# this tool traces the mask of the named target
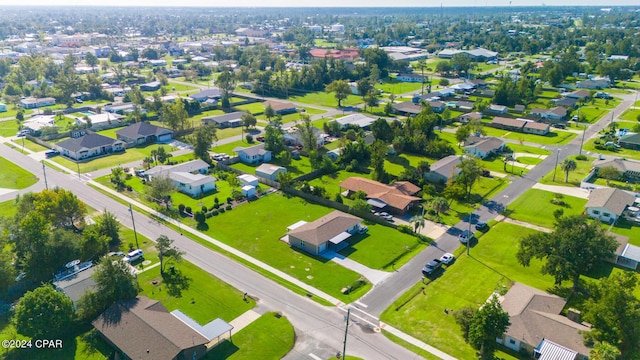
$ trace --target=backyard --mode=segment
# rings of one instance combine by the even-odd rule
[[[30,186],[34,184],[38,181],[38,178],[34,175],[8,160],[2,157],[0,157],[0,174],[0,188],[17,189],[22,189]]]

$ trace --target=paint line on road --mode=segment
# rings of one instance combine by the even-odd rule
[[[313,359],[316,360],[323,360],[323,359],[312,353],[307,354]]]
[[[361,301],[356,301],[353,303],[364,308],[368,308],[368,305],[365,304],[360,302]]]

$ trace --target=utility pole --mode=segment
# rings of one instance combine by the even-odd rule
[[[346,323],[344,338],[343,349],[342,356],[342,360],[345,360],[346,354],[346,346],[347,342],[348,330],[350,315],[350,306],[347,310]]]
[[[133,213],[132,206],[130,202],[129,205],[129,213],[130,211],[133,227],[134,235],[136,243],[136,248],[139,249],[139,247],[137,235]]]
[[[470,243],[472,238],[471,234],[471,225],[473,216],[473,212],[471,212],[469,216],[468,222],[469,222],[468,234],[466,247],[466,251],[468,256],[470,255]]]
[[[558,149],[557,152],[556,160],[554,169],[553,180],[551,181],[555,182],[556,175],[559,158],[559,155],[560,149]]]
[[[46,190],[48,190],[48,186],[46,174],[46,167],[43,159],[42,164],[43,171],[45,186]]]
[[[581,140],[581,142],[579,151],[579,155],[581,155],[584,141],[586,130],[587,126],[585,125],[584,124],[583,132]]]
[[[79,162],[76,162],[77,166],[78,180],[81,180],[80,173]]]

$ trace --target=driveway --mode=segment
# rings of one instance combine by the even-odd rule
[[[321,255],[326,258],[346,268],[356,272],[368,279],[371,283],[375,286],[385,280],[391,273],[379,270],[372,269],[360,263],[350,259],[340,254],[333,251],[327,251]]]

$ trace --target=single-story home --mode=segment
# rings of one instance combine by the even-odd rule
[[[439,52],[437,56],[440,58],[451,59],[454,55],[459,54],[464,54],[470,57],[471,60],[476,61],[483,61],[495,59],[499,53],[482,48],[477,48],[472,50],[450,49],[445,49]]]
[[[586,80],[576,82],[576,86],[577,88],[588,89],[602,89],[609,88],[611,83],[609,79],[590,79]]]
[[[200,102],[204,102],[208,100],[217,100],[221,99],[222,95],[220,89],[216,88],[212,88],[204,90],[203,90],[198,93],[191,95],[190,96],[191,99]]]
[[[600,170],[599,169],[610,166],[614,168],[620,172],[624,180],[630,182],[640,182],[640,162],[621,159],[615,158],[617,159],[601,160],[595,160],[592,164],[596,172]]]
[[[402,73],[397,75],[396,79],[397,81],[406,82],[415,82],[420,83],[424,81],[425,77],[421,75],[413,73]]]
[[[283,135],[283,140],[286,145],[293,146],[304,146],[302,139],[302,135],[298,129],[294,127],[295,128],[289,128]],[[316,142],[316,148],[320,148],[320,147],[324,146],[326,134],[314,127],[312,129]]]
[[[241,187],[241,191],[242,195],[248,198],[254,197],[256,193],[256,186],[252,185],[245,185]]]
[[[440,101],[431,101],[428,103],[431,108],[432,108],[433,112],[438,113],[442,113],[446,109],[446,105],[444,102]]]
[[[352,215],[336,210],[312,222],[308,223],[304,221],[300,221],[288,227],[288,241],[291,246],[305,251],[314,255],[318,255],[334,247],[337,249],[344,247],[343,241],[360,231],[362,219]]]
[[[216,178],[210,175],[205,175],[198,173],[193,174],[189,172],[169,171],[169,177],[177,188],[177,190],[193,197],[195,197],[215,190],[216,188],[215,182]]]
[[[255,164],[267,162],[272,159],[272,155],[271,151],[265,149],[265,143],[259,143],[253,146],[245,148],[239,147],[234,148],[233,151],[236,152],[241,162],[248,164]]]
[[[618,242],[618,246],[616,250],[614,255],[608,260],[613,263],[633,270],[636,270],[640,262],[640,247],[630,244],[629,243],[629,238],[625,236],[619,234],[613,233],[608,232],[607,234],[613,236],[616,240]]]
[[[474,107],[474,103],[470,101],[459,101],[455,102],[454,108],[461,111],[472,111]]]
[[[639,150],[640,150],[640,133],[634,133],[636,134],[631,134],[625,135],[620,137],[618,143],[621,147],[630,149]]]
[[[559,121],[566,120],[567,113],[567,109],[560,106],[549,109],[535,108],[531,110],[531,115],[539,117],[543,119],[554,120]]]
[[[406,101],[404,102],[400,102],[392,105],[394,112],[400,115],[407,116],[414,116],[418,114],[422,111],[422,107],[420,103],[421,102]]]
[[[140,85],[140,90],[143,91],[156,91],[160,89],[162,85],[161,84],[159,81],[155,81],[151,82]]]
[[[388,185],[369,179],[358,177],[350,177],[340,183],[340,188],[345,190],[344,195],[348,197],[358,191],[364,191],[367,195],[367,202],[375,208],[381,211],[388,211],[397,214],[404,214],[413,206],[422,201],[422,198],[413,196],[421,190],[418,186],[406,181],[398,181]]]
[[[489,155],[499,153],[503,151],[506,145],[504,141],[498,138],[494,137],[486,137],[470,136],[465,142],[464,149],[466,154],[472,155],[479,158],[484,159]]]
[[[7,105],[3,103],[0,103],[0,112],[7,112]]]
[[[525,121],[524,127],[523,128],[523,132],[526,133],[534,134],[539,135],[547,135],[550,131],[550,124],[540,122],[532,121]]]
[[[524,124],[525,126],[525,121],[518,119],[497,116],[492,119],[491,123],[493,127],[513,131],[523,132]]]
[[[217,115],[204,117],[201,120],[204,125],[212,124],[216,125],[220,128],[233,128],[242,126],[243,124],[242,116],[246,114],[246,112],[238,111],[221,115]]]
[[[132,145],[144,145],[154,143],[162,143],[170,141],[173,135],[172,131],[166,128],[154,125],[147,122],[138,122],[116,131],[117,138]]]
[[[264,163],[255,169],[255,175],[262,178],[274,181],[277,181],[277,177],[279,173],[286,173],[287,169],[284,167],[266,163]]]
[[[56,104],[56,103],[55,99],[51,97],[39,98],[27,97],[29,98],[21,99],[19,103],[19,104],[22,108],[26,109],[30,109],[48,106],[52,106]]]
[[[460,156],[454,155],[450,155],[439,160],[431,165],[430,166],[430,171],[424,174],[424,178],[433,183],[440,183],[444,184],[452,178],[456,176],[461,170],[458,166],[461,162]]]
[[[132,300],[119,302],[113,305],[91,323],[106,341],[116,349],[116,358],[151,360],[199,359],[205,355],[207,351],[206,345],[211,340],[178,317],[169,312],[163,304],[158,301],[140,296]]]
[[[53,284],[56,290],[63,293],[76,304],[85,293],[87,291],[94,291],[96,283],[92,276],[95,273],[96,267],[90,266],[72,275],[56,281]]]
[[[492,104],[491,103],[487,109],[488,112],[499,114],[506,114],[508,111],[508,107],[503,105]]]
[[[514,110],[512,110],[516,113],[523,113],[525,109],[525,106],[521,104],[517,104],[515,105],[514,106]]]
[[[614,223],[623,213],[627,207],[632,205],[637,200],[635,196],[622,190],[615,188],[606,188],[595,189],[590,192],[588,201],[586,205],[586,214],[592,218],[608,223]]]
[[[565,94],[566,97],[574,98],[579,100],[583,100],[587,99],[591,97],[591,92],[587,90],[581,89],[582,90],[578,90]]]
[[[340,147],[329,151],[327,151],[325,155],[331,159],[333,161],[337,161],[339,158],[342,151],[342,147]]]
[[[553,100],[557,106],[563,106],[561,107],[571,108],[575,107],[579,100],[578,98],[566,97],[564,97],[559,99]]]
[[[259,183],[258,178],[252,175],[248,174],[243,174],[236,177],[240,181],[241,185],[248,185],[256,187],[260,184]]]
[[[105,112],[99,114],[87,115],[86,117],[91,125],[91,129],[98,130],[108,128],[114,125],[120,124],[124,116],[114,113]],[[75,120],[77,124],[83,124],[87,123],[85,117],[76,117]]]
[[[517,352],[524,352],[533,356],[537,359],[555,360],[560,359],[570,359],[564,357],[560,358],[551,356],[548,349],[542,344],[546,341],[554,343],[575,353],[572,359],[576,359],[575,354],[581,354],[580,359],[587,358],[591,349],[585,345],[583,333],[591,330],[589,326],[581,322],[580,313],[573,309],[569,309],[566,317],[560,314],[567,303],[565,299],[516,282],[504,296],[501,300],[502,309],[510,315],[510,325],[501,338],[497,342]],[[538,355],[534,355],[537,351]]]
[[[167,64],[166,60],[162,59],[157,59],[159,60],[149,60],[149,64],[155,67],[160,66],[166,66]]]
[[[64,156],[68,157],[75,160],[80,160],[111,153],[125,151],[125,143],[122,141],[87,131],[86,133],[77,133],[78,136],[65,140],[54,145],[56,149]]]
[[[458,116],[458,120],[462,123],[465,124],[473,120],[481,120],[483,115],[479,112],[469,112],[471,113],[462,114]]]
[[[151,168],[145,171],[145,176],[150,179],[156,176],[167,175],[171,172],[181,172],[194,173],[207,174],[209,170],[209,164],[204,161],[200,159],[197,159],[174,165],[158,165]]]
[[[120,104],[108,105],[104,107],[104,111],[112,113],[115,113],[123,115],[127,113],[129,113],[135,111],[135,104],[131,103],[122,103]],[[146,113],[146,109],[140,109],[141,114],[142,113]]]
[[[364,129],[368,129],[369,127],[376,119],[370,117],[360,113],[356,113],[332,120],[337,122],[343,129],[350,125],[354,125]]]
[[[277,115],[278,114],[283,115],[296,112],[297,108],[295,104],[288,102],[269,101],[265,101],[263,104],[266,109],[267,106],[271,106],[271,107]]]
[[[40,131],[42,128],[55,126],[55,115],[36,115],[24,121],[22,125],[24,129],[28,129],[32,132]]]

